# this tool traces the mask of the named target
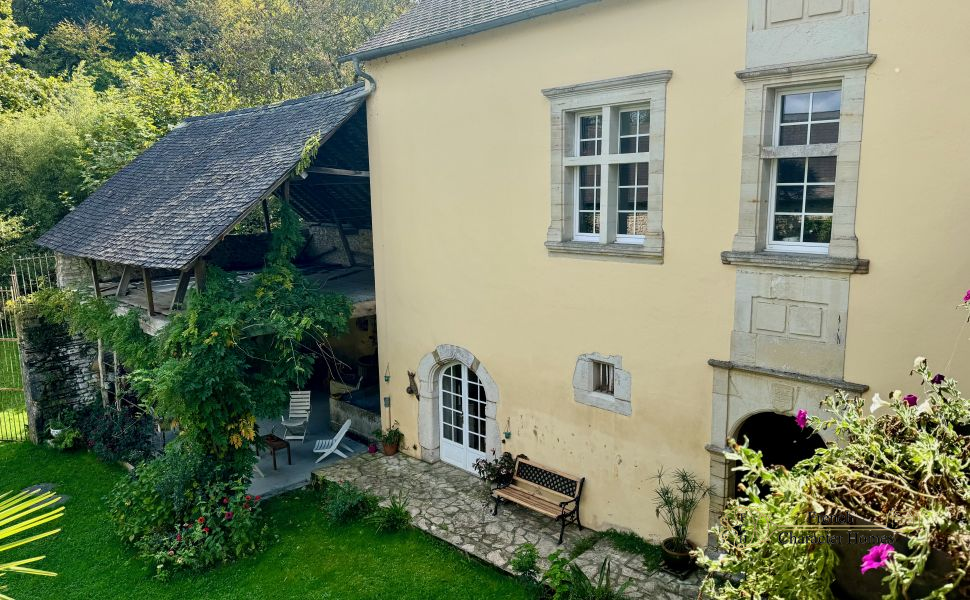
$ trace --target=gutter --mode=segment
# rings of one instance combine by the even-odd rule
[[[368,60],[403,52],[430,45],[478,33],[510,24],[586,5],[601,0],[562,0],[547,5],[492,20],[407,41],[367,50],[351,53],[337,58],[338,65],[350,61]]]

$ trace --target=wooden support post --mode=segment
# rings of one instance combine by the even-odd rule
[[[116,293],[116,297],[122,297],[128,294],[128,290],[134,269],[130,266],[124,264]]]
[[[199,258],[194,265],[194,272],[197,290],[201,293],[205,292],[206,284],[206,264],[204,259]]]
[[[345,234],[342,226],[334,209],[331,207],[330,211],[345,253],[350,267],[356,266],[356,262],[348,240]]]
[[[185,270],[180,273],[177,287],[169,310],[180,310],[184,308],[184,300],[188,288],[191,271]]]
[[[144,267],[142,268],[143,280],[145,285],[145,289],[149,316],[153,316],[156,314],[154,305],[154,301],[152,289],[152,285],[150,273],[150,269]]]
[[[269,209],[268,202],[265,197],[262,201],[262,209],[265,229],[266,233],[270,233],[271,229],[271,222]]]
[[[101,298],[100,280],[97,268],[97,262],[93,259],[89,259],[89,263],[91,271],[94,293],[97,298]]]
[[[102,339],[98,337],[97,344],[97,361],[99,380],[99,384],[103,407],[108,407],[108,392],[105,378],[104,359],[104,347]]]

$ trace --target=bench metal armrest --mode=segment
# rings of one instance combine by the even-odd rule
[[[574,503],[578,503],[579,498],[578,497],[566,501],[560,502],[559,505],[561,508],[565,508],[568,505]]]

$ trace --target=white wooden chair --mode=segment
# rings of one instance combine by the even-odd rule
[[[284,440],[298,440],[303,443],[307,433],[311,403],[310,391],[291,391],[290,395],[289,414],[281,419],[284,431]]]
[[[347,419],[333,438],[317,440],[313,452],[322,455],[314,462],[318,463],[324,460],[331,454],[336,454],[341,457],[348,458],[348,455],[340,450],[342,449],[350,454],[354,451],[350,448],[341,444],[351,424],[351,420]]]

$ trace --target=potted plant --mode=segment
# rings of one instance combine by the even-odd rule
[[[694,567],[694,558],[690,553],[698,548],[688,538],[690,524],[695,511],[703,499],[711,493],[712,488],[686,469],[678,469],[674,472],[672,484],[665,480],[665,474],[662,468],[656,477],[657,483],[655,498],[656,515],[663,520],[670,530],[671,537],[664,539],[661,544],[663,561],[668,568],[677,572],[682,572]]]
[[[61,435],[68,425],[68,424],[62,413],[60,413],[51,419],[48,424],[51,437],[56,438]]]
[[[493,459],[490,460],[482,458],[478,459],[474,462],[473,467],[481,479],[494,488],[505,487],[510,483],[513,477],[514,473],[515,460],[509,452],[504,452],[500,457],[496,457],[496,453],[493,449],[492,453]]]
[[[399,446],[405,437],[399,428],[399,424],[396,420],[386,431],[376,430],[372,433],[380,440],[382,446],[383,452],[387,457],[395,454],[399,451]]]

